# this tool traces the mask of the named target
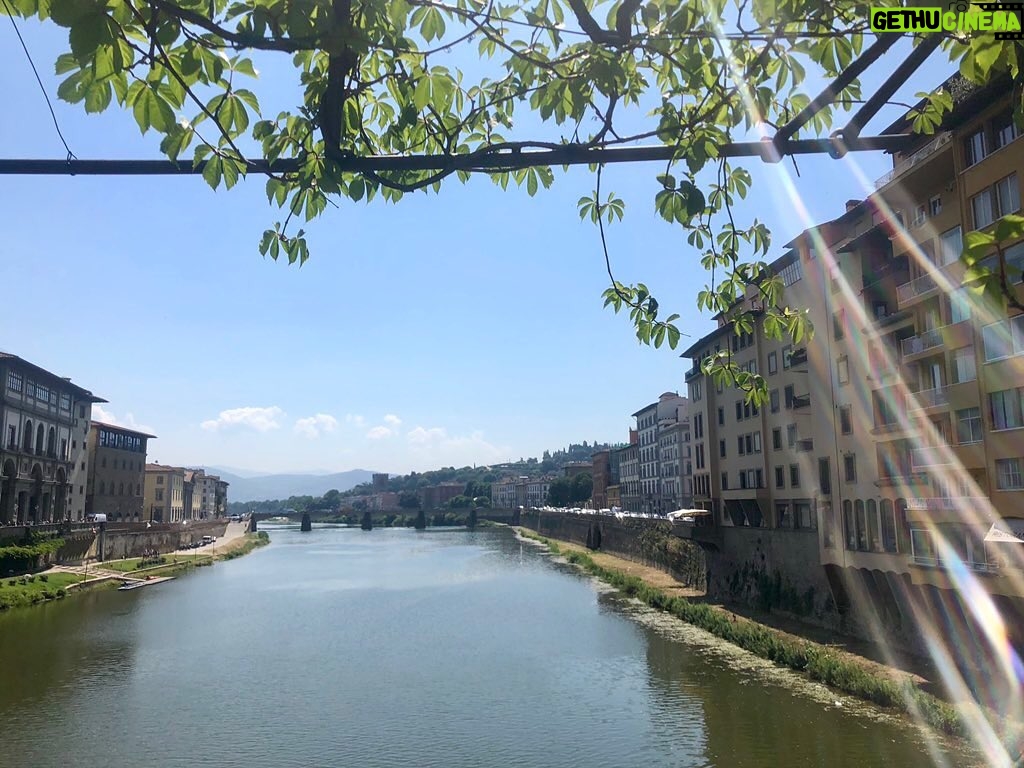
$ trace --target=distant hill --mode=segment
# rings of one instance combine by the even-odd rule
[[[242,502],[281,499],[305,495],[320,496],[332,489],[345,491],[359,484],[371,481],[373,472],[359,469],[329,474],[271,474],[248,477],[243,477],[216,467],[207,467],[208,471],[216,474],[229,483],[228,494],[228,502]]]

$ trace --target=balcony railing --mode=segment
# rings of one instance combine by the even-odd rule
[[[937,286],[933,278],[928,275],[923,275],[917,278],[899,286],[897,290],[898,301],[901,306],[906,302],[918,296],[924,295],[932,291],[936,290]]]
[[[800,439],[795,442],[795,448],[797,452],[809,452],[813,451],[813,439]]]
[[[902,348],[902,355],[907,356],[917,354],[943,345],[943,334],[945,327],[926,331],[916,336],[909,338],[903,340],[901,344]]]
[[[916,409],[922,409],[940,406],[947,405],[949,401],[949,392],[948,387],[938,387],[932,389],[922,390],[913,394],[909,401],[909,406],[911,410]]]
[[[911,555],[911,561],[916,565],[935,568],[945,568],[950,567],[951,563],[938,557],[915,554]],[[996,563],[972,561],[968,560],[961,563],[971,570],[982,573],[993,573],[998,572],[999,568]]]
[[[907,498],[907,509],[913,511],[950,511],[962,509],[968,509],[973,510],[988,503],[988,499],[984,497],[955,496],[947,497]]]
[[[913,470],[925,469],[929,467],[944,466],[951,465],[957,463],[957,459],[949,453],[949,446],[935,446],[933,447],[924,447],[911,449],[911,462]]]
[[[792,400],[792,408],[797,409],[809,407],[811,403],[811,398],[809,393],[804,395],[794,396]]]
[[[884,186],[918,165],[951,141],[952,132],[945,132],[937,136],[918,151],[901,161],[891,170],[878,179],[875,183],[876,189]]]

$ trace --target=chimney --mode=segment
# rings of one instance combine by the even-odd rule
[[[859,200],[851,199],[846,201],[846,211],[848,212],[852,210],[858,206],[862,202]]]

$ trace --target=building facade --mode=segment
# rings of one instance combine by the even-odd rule
[[[186,519],[185,504],[185,476],[186,470],[182,468],[158,464],[147,464],[145,470],[144,495],[144,505],[143,514],[147,522],[160,523],[175,523]]]
[[[85,514],[88,457],[87,444],[93,404],[107,402],[66,378],[60,377],[15,355],[0,352],[0,381],[3,387],[0,403],[0,424],[3,430],[0,448],[0,525],[36,523],[83,519]]]
[[[148,440],[155,436],[114,425],[93,421],[88,436],[87,459],[88,477],[87,481],[85,510],[87,515],[99,513],[107,515],[108,521],[121,522],[143,522],[145,473]]]
[[[620,474],[619,493],[622,509],[631,512],[640,512],[642,499],[639,451],[640,445],[632,444],[622,449],[619,460]]]
[[[603,450],[592,455],[592,501],[594,508],[598,510],[608,508],[607,495],[607,489],[610,484],[610,450]]]

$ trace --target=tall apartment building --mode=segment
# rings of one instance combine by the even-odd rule
[[[88,474],[85,510],[87,514],[102,513],[107,515],[108,521],[122,521],[139,522],[143,521],[145,471],[148,440],[155,436],[114,425],[93,421],[88,436]]]
[[[666,392],[661,395],[657,401],[641,409],[634,414],[638,436],[638,451],[640,486],[640,511],[647,513],[661,513],[671,511],[663,508],[662,472],[660,462],[659,435],[661,431],[679,422],[681,416],[685,418],[687,399],[673,392]]]
[[[186,519],[185,506],[185,472],[183,468],[157,464],[147,464],[145,470],[143,515],[147,522],[166,523],[175,523]]]
[[[638,443],[634,443],[622,449],[619,459],[620,474],[619,493],[622,508],[626,511],[635,512],[640,512],[642,499],[639,451],[640,447]]]
[[[610,484],[610,450],[604,450],[593,454],[592,459],[592,504],[595,509],[602,509],[607,508],[607,489]]]
[[[108,402],[66,379],[12,354],[0,351],[0,427],[3,431],[0,445],[0,524],[21,524],[83,519],[85,514],[87,465],[87,441],[93,404]]]
[[[817,332],[799,343],[768,339],[757,321],[753,333],[736,336],[727,316],[684,354],[695,362],[687,377],[692,412],[695,504],[714,513],[689,531],[691,537],[723,552],[740,541],[729,530],[771,529],[772,547],[803,568],[819,564],[840,613],[857,600],[869,600],[891,626],[906,628],[929,617],[948,615],[964,567],[1007,614],[1022,617],[1018,570],[1022,565],[1019,545],[985,542],[992,523],[1024,535],[1024,315],[962,289],[965,267],[959,258],[966,232],[987,229],[998,217],[1020,210],[1020,177],[1024,172],[1024,145],[1011,119],[1009,91],[997,84],[984,89],[969,88],[957,75],[945,84],[956,106],[934,136],[921,137],[894,158],[893,168],[865,201],[851,201],[840,218],[803,232],[770,267],[785,285],[783,304],[805,309]],[[699,370],[700,360],[726,348],[742,369],[766,376],[769,392],[768,406],[758,409],[739,391],[717,386]],[[1023,243],[1005,243],[1010,287],[1022,299]],[[761,317],[756,286],[731,311],[748,310]],[[906,121],[897,121],[886,133],[909,133]],[[1011,632],[1020,643],[1023,621],[1015,621]],[[961,603],[957,615],[971,615]]]

